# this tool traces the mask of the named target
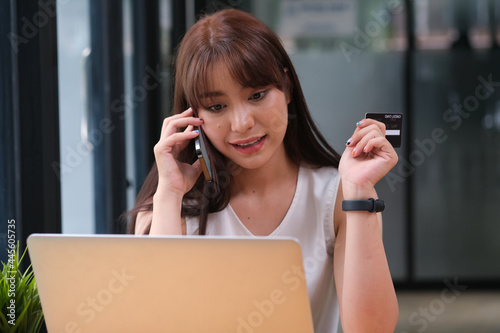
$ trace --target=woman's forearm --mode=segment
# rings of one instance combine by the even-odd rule
[[[153,207],[152,222],[150,231],[150,235],[182,235],[182,222],[181,218],[182,196],[166,194],[160,191],[157,191],[153,198]]]
[[[381,222],[375,213],[363,212],[346,212],[346,230],[343,285],[342,292],[343,327],[345,332],[393,332],[397,323],[399,310],[392,280],[389,269],[383,244]],[[344,197],[348,198],[350,194],[344,192]]]

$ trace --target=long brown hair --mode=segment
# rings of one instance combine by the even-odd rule
[[[338,167],[340,156],[327,142],[312,120],[295,70],[278,37],[263,23],[248,13],[233,9],[226,9],[204,17],[200,20],[186,33],[177,51],[173,114],[181,113],[190,106],[195,110],[201,106],[200,97],[210,83],[216,65],[222,63],[227,67],[235,81],[243,87],[257,87],[273,85],[290,96],[290,102],[288,106],[288,124],[284,140],[285,150],[291,160],[298,164],[305,163],[319,167],[324,166]],[[190,191],[184,195],[181,216],[199,216],[199,235],[205,234],[208,214],[222,210],[228,205],[230,197],[229,184],[232,176],[238,171],[238,167],[215,149],[206,137],[214,178],[211,183],[206,183],[202,174]],[[129,213],[130,219],[127,233],[134,233],[137,215],[140,211],[153,211],[152,198],[157,189],[158,179],[158,171],[154,164],[138,196],[135,206]],[[193,145],[189,144],[179,155],[179,160],[189,163],[194,163],[196,159]]]

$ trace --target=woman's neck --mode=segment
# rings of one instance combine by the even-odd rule
[[[274,191],[285,183],[296,182],[299,166],[288,157],[284,149],[282,151],[265,165],[263,167],[256,169],[241,169],[233,175],[233,180],[231,186],[231,195],[244,194],[265,194]]]

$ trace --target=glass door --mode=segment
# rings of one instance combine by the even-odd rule
[[[60,127],[60,143],[61,165],[59,173],[61,185],[62,209],[62,233],[95,233],[94,214],[93,168],[92,170],[93,146],[89,140],[89,111],[89,94],[87,85],[90,50],[90,21],[89,0],[57,2],[59,85]]]
[[[169,112],[169,63],[171,59],[172,0],[158,0],[145,2],[137,0],[82,0],[67,2],[57,2],[60,116],[60,138],[61,165],[59,174],[62,191],[62,229],[64,233],[120,233],[126,230],[126,220],[121,217],[132,205],[153,160],[153,145],[158,140],[161,121]]]

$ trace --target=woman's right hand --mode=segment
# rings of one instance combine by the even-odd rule
[[[191,189],[200,175],[202,171],[200,164],[198,160],[191,165],[178,160],[179,153],[189,144],[189,141],[195,138],[200,134],[193,127],[203,125],[203,120],[193,117],[193,110],[190,108],[179,114],[171,116],[165,119],[162,127],[160,140],[154,147],[155,158],[158,170],[158,187],[156,193],[160,192],[164,195],[172,195],[181,197]],[[183,132],[178,129],[186,127]]]

